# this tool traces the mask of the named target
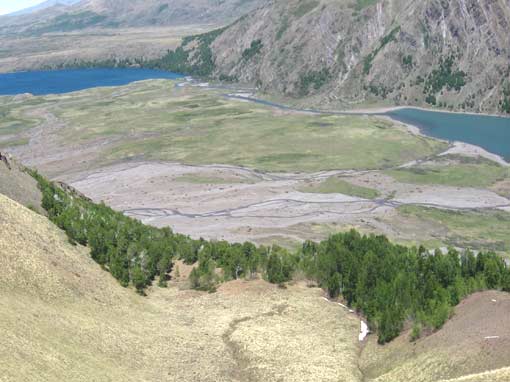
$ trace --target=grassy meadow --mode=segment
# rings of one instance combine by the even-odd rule
[[[332,194],[336,193],[368,199],[376,199],[381,194],[376,190],[371,188],[355,185],[337,176],[332,176],[321,182],[307,184],[299,188],[299,191],[309,193],[315,193]]]
[[[402,206],[397,209],[399,213],[411,226],[414,221],[426,222],[438,229],[445,231],[445,244],[455,246],[494,250],[501,252],[507,251],[510,246],[510,214],[503,211],[484,211],[476,212],[472,211],[466,212],[445,210],[441,209],[415,206]]]
[[[418,158],[427,157],[445,149],[445,144],[431,139],[416,136],[390,122],[373,117],[357,116],[340,116],[287,113],[265,106],[228,99],[218,90],[187,87],[178,89],[172,81],[157,80],[137,83],[118,88],[99,88],[66,95],[38,97],[38,108],[55,115],[66,128],[58,130],[58,138],[64,145],[106,142],[108,149],[99,154],[99,163],[103,164],[133,158],[174,161],[190,164],[208,164],[215,163],[239,165],[267,171],[286,172],[290,171],[307,172],[332,169],[380,169],[389,168]],[[19,111],[31,111],[31,105],[15,104]]]
[[[488,160],[482,159],[474,159],[466,157],[453,156],[449,158],[445,157],[441,160],[423,164],[412,167],[386,171],[386,173],[394,178],[399,182],[417,184],[431,184],[461,187],[476,187],[485,188],[493,185],[510,177],[510,169]]]
[[[253,179],[238,177],[233,177],[208,175],[190,174],[184,174],[173,179],[177,182],[189,183],[194,184],[214,185],[231,184],[251,184],[256,181]]]

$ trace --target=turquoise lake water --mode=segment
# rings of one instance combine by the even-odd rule
[[[491,116],[439,112],[422,110],[410,108],[406,108],[384,114],[402,122],[414,125],[420,128],[421,132],[426,135],[450,141],[459,141],[476,145],[501,156],[510,161],[510,118]]]

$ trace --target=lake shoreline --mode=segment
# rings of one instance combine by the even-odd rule
[[[510,122],[510,118],[505,116],[478,113],[468,112],[440,111],[421,107],[405,106],[383,107],[340,111],[330,110],[300,109],[287,105],[281,104],[255,97],[253,93],[232,93],[224,95],[229,98],[247,102],[252,102],[292,112],[341,115],[376,116],[403,125],[412,134],[437,140],[451,144],[445,154],[457,154],[472,157],[483,157],[506,167],[510,166],[510,163],[503,156],[488,150],[478,145],[455,139],[450,139],[439,137],[423,132],[423,127],[408,121],[403,121],[390,113],[403,110],[415,110],[434,113],[440,113],[452,115],[465,115],[506,119]]]
[[[510,121],[510,116],[505,115],[501,114],[481,113],[465,111],[453,111],[441,109],[429,108],[417,106],[413,106],[394,106],[384,107],[366,108],[346,110],[345,112],[349,113],[365,115],[367,114],[370,115],[387,114],[396,111],[407,109],[413,109],[428,112],[465,115],[484,116],[502,118],[509,119]]]
[[[423,133],[418,126],[395,119],[388,115],[382,115],[381,117],[394,123],[398,123],[404,126],[411,134],[427,138],[430,138],[449,143],[449,148],[442,153],[438,154],[438,156],[454,155],[460,155],[470,157],[481,157],[495,162],[504,167],[510,167],[510,162],[506,161],[503,157],[497,154],[490,152],[479,146],[459,141],[451,141],[444,139],[433,137]]]

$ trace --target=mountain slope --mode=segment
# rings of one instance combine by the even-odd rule
[[[324,302],[321,289],[297,285],[284,290],[260,280],[231,282],[223,285],[213,294],[187,290],[186,281],[172,281],[167,289],[154,288],[147,297],[141,297],[132,290],[123,288],[91,259],[86,248],[71,245],[64,233],[46,219],[0,194],[0,330],[2,334],[2,345],[0,349],[0,373],[3,381],[59,381],[191,381],[216,382],[273,381],[336,381],[357,382],[361,380],[357,364],[359,320],[337,305]]]
[[[377,346],[374,341],[369,341],[362,354],[361,365],[368,380],[383,382],[403,381],[424,382],[443,380],[465,381],[508,381],[510,377],[510,370],[508,363],[510,355],[510,323],[508,319],[508,312],[510,308],[510,294],[496,291],[487,291],[469,296],[455,308],[455,313],[442,329],[414,342],[409,341],[410,331],[402,335],[393,342],[384,347]]]
[[[225,23],[237,18],[261,5],[265,0],[142,0],[85,0],[76,8],[82,11],[92,11],[106,16],[109,23],[114,23],[123,26],[168,25],[199,23]]]
[[[433,105],[460,110],[495,112],[510,112],[510,33],[510,0],[454,0],[450,1],[426,0],[333,1],[329,0],[292,0],[288,1],[274,1],[242,18],[218,35],[209,45],[215,66],[211,72],[214,77],[254,83],[262,89],[275,95],[306,99],[301,103],[337,107],[354,107],[372,102],[394,104]],[[192,62],[200,54],[196,44],[191,43],[182,47],[190,52],[188,60]]]
[[[6,155],[0,152],[0,193],[37,212],[44,213],[44,211],[41,206],[42,195],[37,186],[37,182],[29,175],[25,173],[23,167],[20,165],[8,155]]]
[[[407,332],[385,347],[377,345],[375,335],[362,350],[358,344],[359,317],[335,303],[325,300],[323,291],[303,282],[291,283],[284,289],[260,280],[224,282],[213,294],[189,290],[186,282],[174,271],[168,288],[151,288],[147,297],[141,297],[128,288],[124,289],[103,269],[93,261],[87,248],[71,244],[65,234],[47,219],[0,194],[0,330],[3,334],[0,352],[0,374],[5,381],[85,381],[96,380],[127,381],[316,381],[431,382],[452,378],[451,382],[507,381],[509,376],[508,360],[510,356],[508,311],[510,307],[510,295],[499,291],[488,291],[471,295],[456,308],[454,317],[440,330],[413,343],[409,342]],[[191,267],[179,262],[186,279]],[[10,182],[11,172],[0,180]]]
[[[93,27],[135,27],[158,26],[170,26],[190,24],[225,24],[260,6],[265,0],[123,0],[84,0],[77,2],[71,0],[72,4],[64,6],[45,7],[38,11],[16,16],[0,17],[0,34],[23,34],[34,35],[52,32],[62,32],[80,30]]]
[[[127,381],[311,381],[357,381],[389,382],[414,381],[427,382],[442,381],[461,382],[507,381],[510,374],[508,366],[508,319],[509,295],[495,291],[479,293],[470,297],[459,306],[453,319],[440,331],[411,344],[406,335],[383,347],[373,337],[361,353],[357,342],[359,320],[337,304],[324,301],[321,290],[301,284],[293,285],[284,290],[261,281],[236,281],[225,284],[214,294],[183,290],[183,281],[173,281],[167,289],[152,289],[147,297],[140,297],[131,290],[123,288],[91,259],[86,248],[69,244],[65,235],[46,219],[0,194],[0,329],[3,334],[0,356],[0,375],[7,381],[84,381],[96,380]],[[499,336],[489,340],[483,338],[490,335]]]
[[[72,5],[77,3],[82,0],[48,0],[34,6],[17,11],[9,14],[9,16],[25,15],[43,10],[49,8],[56,6],[67,6]]]

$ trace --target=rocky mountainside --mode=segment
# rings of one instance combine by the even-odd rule
[[[162,26],[207,23],[222,24],[230,22],[261,5],[266,0],[83,0],[66,6],[60,2],[54,6],[44,8],[39,11],[29,14],[0,17],[0,34],[41,34],[51,32],[64,32],[78,30],[93,27],[129,27]]]
[[[177,55],[167,58],[167,63],[186,62],[185,67],[191,68],[209,60],[208,72],[213,77],[256,84],[262,90],[278,96],[292,97],[298,103],[347,108],[358,107],[373,103],[382,104],[431,105],[450,109],[483,112],[510,112],[510,0],[334,0],[275,0],[252,12],[225,29],[205,39],[208,44],[196,43],[195,39],[185,40]]]

